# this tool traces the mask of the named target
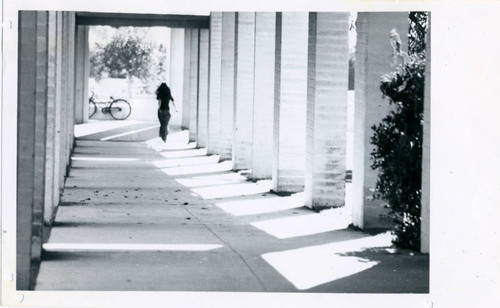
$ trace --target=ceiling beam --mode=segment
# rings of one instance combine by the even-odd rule
[[[111,26],[115,27],[128,26],[142,27],[163,26],[173,28],[209,28],[210,15],[170,15],[148,14],[111,13],[78,12],[76,14],[76,25],[103,26]]]

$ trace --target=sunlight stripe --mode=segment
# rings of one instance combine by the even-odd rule
[[[144,131],[154,128],[158,128],[160,125],[158,124],[156,125],[150,126],[140,129],[132,131],[119,134],[106,137],[99,139],[102,141],[104,141],[116,138],[125,136]]]
[[[223,245],[213,244],[115,244],[82,243],[47,243],[42,245],[45,252],[65,252],[69,251],[76,252],[95,252],[136,251],[142,251],[146,252],[151,251],[207,251],[217,249],[223,247]]]

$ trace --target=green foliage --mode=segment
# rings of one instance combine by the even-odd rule
[[[420,52],[409,55],[398,55],[404,60],[394,72],[382,76],[380,88],[384,96],[389,98],[389,102],[393,107],[392,111],[384,118],[380,124],[372,126],[374,132],[370,142],[376,147],[371,154],[372,162],[371,168],[379,170],[379,174],[374,193],[374,198],[381,199],[387,202],[396,225],[394,231],[396,238],[394,243],[400,247],[420,250],[422,154],[423,116],[424,84],[425,80],[425,44],[421,40],[425,41],[425,33],[416,31],[421,37],[414,38],[414,45],[413,50],[420,50]]]
[[[167,56],[167,49],[161,43],[158,47],[153,50],[150,74],[146,79],[142,79],[143,83],[143,91],[147,93],[153,93],[160,84],[165,81],[166,76],[165,76],[167,68],[166,66]]]

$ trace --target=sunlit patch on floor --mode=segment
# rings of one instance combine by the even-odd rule
[[[162,156],[166,158],[177,158],[186,157],[203,156],[207,155],[207,151],[206,148],[202,148],[198,149],[193,148],[193,149],[174,151],[165,151],[158,153]]]
[[[176,167],[168,168],[162,168],[161,171],[168,175],[174,176],[185,175],[191,175],[203,173],[210,173],[230,171],[232,168],[232,161],[224,161],[226,162],[201,165]]]
[[[142,123],[141,121],[135,121],[131,120],[123,121],[95,121],[92,120],[88,123],[80,124],[75,125],[74,130],[74,134],[76,138],[82,137],[94,134],[103,132],[114,129]]]
[[[264,259],[299,290],[306,290],[322,284],[330,282],[362,272],[376,266],[379,262],[353,256],[345,256],[345,254],[371,248],[380,247],[390,247],[392,237],[389,232],[375,236],[346,241],[279,252],[268,253],[261,256]]]
[[[230,180],[212,179],[214,180],[208,179],[197,179],[190,178],[186,179],[177,179],[176,181],[186,187],[191,188],[198,187],[202,187],[218,185],[224,185],[238,183],[238,181]]]
[[[209,186],[230,184],[241,183],[246,182],[246,178],[237,173],[232,172],[228,172],[224,174],[209,175],[197,176],[196,175],[188,178],[176,179],[176,181],[184,186],[189,188],[198,187]]]
[[[52,252],[56,251],[59,252],[97,252],[132,251],[203,251],[207,251],[217,249],[223,247],[222,245],[214,244],[109,244],[87,243],[47,243],[42,245],[45,251]]]
[[[236,184],[232,184],[215,186],[196,188],[193,188],[192,191],[196,193],[205,199],[227,198],[232,197],[251,195],[269,192],[270,187],[264,183],[260,186],[259,183],[240,183]]]
[[[147,127],[118,134],[117,134],[99,139],[101,140],[104,141],[115,139],[117,138],[135,134],[141,132],[157,128],[159,127],[159,123],[155,125],[147,126]]]
[[[280,218],[262,221],[251,222],[251,225],[277,238],[282,239],[297,237],[321,233],[344,229],[351,223],[351,219],[349,215],[341,215],[334,213],[327,212],[325,213],[317,213],[305,215]]]
[[[160,137],[153,138],[145,141],[145,143],[148,147],[153,149],[159,152],[169,150],[180,150],[185,151],[196,148],[196,142],[189,142],[189,130],[182,130],[178,127],[174,127],[170,126],[169,129],[169,133],[167,137],[167,143],[163,142]]]
[[[162,160],[158,160],[153,162],[154,165],[159,168],[177,167],[184,166],[192,166],[218,163],[219,160],[217,156],[202,156],[198,157],[190,157],[170,158]]]
[[[94,161],[113,162],[124,162],[139,161],[139,159],[137,158],[129,158],[109,157],[95,157],[77,156],[73,156],[70,158],[74,161]]]
[[[292,196],[286,197],[280,197],[271,195],[265,198],[248,200],[239,200],[216,203],[215,205],[230,214],[237,216],[252,215],[269,213],[274,212],[301,207],[303,206],[303,193],[299,193]],[[271,185],[271,181],[267,181],[269,186]]]

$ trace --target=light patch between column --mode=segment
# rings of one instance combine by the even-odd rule
[[[251,225],[277,238],[282,239],[292,238],[296,237],[316,234],[338,230],[346,229],[351,222],[351,217],[346,213],[315,213],[315,214],[287,217],[262,221],[252,222]]]
[[[199,157],[206,156],[206,149],[202,148],[198,149],[193,149],[174,151],[170,152],[168,151],[158,153],[162,156],[166,158],[171,158],[192,157]]]
[[[251,195],[265,193],[269,192],[271,186],[262,184],[262,185],[251,183],[242,183],[240,184],[234,184],[215,186],[205,187],[192,189],[193,192],[205,199],[227,198]]]
[[[244,182],[246,180],[240,174],[229,172],[225,174],[218,174],[214,176],[197,176],[186,178],[176,179],[177,182],[186,187],[192,188],[199,187],[221,185],[235,184]]]
[[[101,141],[105,141],[133,134],[157,128],[161,125],[158,124],[157,124],[143,128],[127,132],[114,135],[106,137],[100,139]]]
[[[215,205],[233,216],[240,216],[262,214],[275,212],[302,207],[303,205],[303,193],[299,193],[289,197],[276,197],[278,196],[265,197],[261,199],[244,200],[240,200],[217,203]],[[271,186],[271,181],[267,181],[267,185]]]
[[[74,126],[74,137],[81,137],[98,133],[104,132],[106,131],[129,126],[137,124],[141,124],[142,122],[134,120],[129,120],[125,121],[91,121],[87,123],[82,124],[78,124]]]
[[[388,233],[384,233],[376,236],[348,241],[308,247],[286,251],[269,253],[262,255],[263,259],[266,261],[295,286],[298,290],[305,290],[368,270],[379,264],[379,261],[373,261],[363,258],[347,255],[350,253],[372,248],[387,247],[391,246],[391,242],[392,236]]]
[[[120,162],[124,162],[139,161],[139,159],[137,158],[128,158],[108,157],[91,157],[77,156],[73,156],[71,159],[74,161],[93,161]]]
[[[186,166],[194,166],[198,165],[199,166],[207,164],[213,164],[218,163],[219,159],[217,156],[198,156],[200,157],[169,158],[167,159],[154,161],[153,163],[156,167],[161,168],[177,167]]]
[[[50,252],[94,252],[137,251],[207,251],[217,249],[223,247],[223,245],[211,244],[108,244],[86,243],[47,243],[43,245],[43,250]]]
[[[230,171],[232,168],[231,161],[225,161],[227,162],[213,164],[209,164],[202,166],[198,165],[192,166],[185,166],[179,167],[165,168],[159,169],[163,172],[168,175],[174,176],[187,175],[199,174],[210,173],[223,172]]]

